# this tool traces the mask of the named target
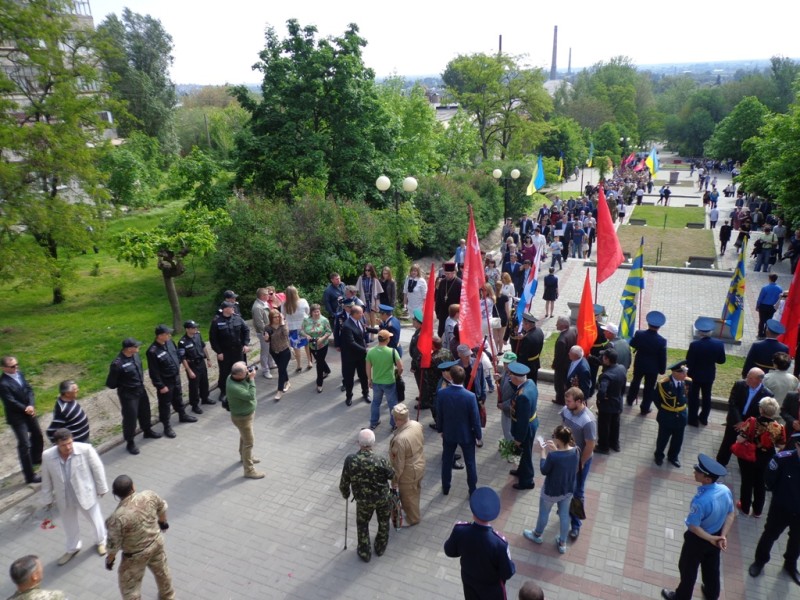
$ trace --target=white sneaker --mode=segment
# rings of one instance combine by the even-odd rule
[[[273,376],[269,370],[265,370],[263,373],[263,377],[267,379],[272,379],[273,377]]]

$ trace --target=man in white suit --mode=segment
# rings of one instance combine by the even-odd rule
[[[42,504],[50,505],[55,501],[61,515],[66,536],[66,552],[58,561],[58,565],[64,565],[76,555],[81,547],[78,513],[82,513],[93,525],[98,554],[106,555],[106,528],[99,504],[99,500],[108,490],[104,468],[98,454],[90,444],[73,441],[72,433],[67,429],[57,429],[54,435],[55,446],[48,449],[43,453],[41,470],[42,486],[41,490]]]

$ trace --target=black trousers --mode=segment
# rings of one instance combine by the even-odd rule
[[[765,337],[766,333],[766,321],[772,318],[776,311],[775,307],[771,305],[763,305],[758,308],[759,319],[758,328],[758,337]]]
[[[556,403],[560,405],[565,405],[566,377],[566,372],[560,369],[554,370],[554,377],[555,399]]]
[[[118,389],[122,419],[123,436],[126,442],[133,441],[136,433],[136,429],[137,421],[143,432],[149,431],[151,427],[151,412],[149,400],[145,389],[143,387],[139,389]]]
[[[633,404],[637,397],[642,379],[644,379],[644,386],[640,408],[643,413],[649,411],[653,401],[658,374],[656,373],[643,373],[634,368],[633,376],[629,388],[627,396],[627,403],[629,406]]]
[[[326,359],[329,346],[327,344],[320,348],[310,350],[315,361],[317,378],[316,376],[316,385],[321,388],[325,375],[330,374],[331,370],[327,364]]]
[[[193,407],[197,407],[201,401],[208,401],[209,397],[209,389],[208,370],[204,361],[201,360],[190,366],[195,375],[194,379],[188,377],[189,397],[189,404]]]
[[[733,426],[726,425],[724,435],[717,454],[716,457],[716,461],[726,467],[732,455],[731,448],[732,444],[736,441],[738,434],[737,430]]]
[[[707,424],[711,408],[711,397],[713,382],[706,382],[700,383],[693,381],[690,387],[688,397],[688,423],[691,425],[697,425],[701,423]]]
[[[9,424],[13,431],[17,439],[17,447],[18,455],[21,466],[26,482],[31,482],[34,477],[34,465],[41,464],[43,448],[43,435],[36,416],[30,415],[26,415],[23,417],[18,417],[13,419]]]
[[[179,377],[172,380],[165,380],[164,383],[168,390],[164,394],[157,390],[159,419],[165,426],[169,425],[171,410],[172,408],[180,415],[186,414],[182,399],[182,386]]]
[[[692,598],[694,586],[697,578],[698,566],[701,570],[706,600],[718,600],[720,593],[720,549],[687,530],[684,535],[684,541],[679,560],[679,569],[681,580],[675,592],[675,600],[688,600]]]
[[[789,530],[788,539],[784,556],[784,564],[790,567],[796,567],[800,553],[800,509],[795,506],[795,512],[791,513],[783,508],[777,507],[774,498],[771,503],[763,533],[760,538],[755,553],[755,561],[763,565],[770,561],[770,552],[773,545],[788,526]]]
[[[240,348],[238,352],[234,351],[226,350],[223,352],[224,360],[218,360],[219,375],[218,382],[218,388],[220,392],[220,400],[224,399],[226,395],[226,383],[231,371],[232,365],[237,362],[242,361],[246,358]]]
[[[288,370],[288,365],[291,359],[292,353],[291,348],[286,348],[278,353],[273,353],[270,348],[270,354],[277,366],[278,374],[278,390],[283,391],[289,381]]]
[[[363,397],[369,397],[369,392],[368,381],[366,371],[366,367],[365,356],[359,359],[353,360],[351,359],[342,361],[342,375],[345,388],[346,398],[352,398],[355,374],[357,373],[360,381]]]
[[[598,438],[597,441],[597,447],[604,450],[613,449],[618,451],[620,447],[619,443],[620,427],[620,413],[598,412],[597,423]]]

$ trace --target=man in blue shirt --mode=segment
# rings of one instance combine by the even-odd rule
[[[694,480],[700,484],[691,503],[689,514],[685,521],[688,528],[684,535],[684,541],[679,560],[680,583],[675,591],[661,590],[661,596],[667,600],[691,600],[697,576],[698,568],[702,568],[703,590],[704,597],[710,600],[718,600],[720,593],[720,551],[728,550],[727,535],[735,519],[735,513],[732,494],[728,487],[718,482],[719,478],[726,475],[728,470],[705,454],[700,454],[694,469]]]
[[[758,338],[762,339],[766,337],[765,328],[766,330],[766,322],[773,317],[776,311],[775,307],[783,291],[781,287],[776,283],[778,276],[773,273],[769,275],[769,283],[760,290],[756,304],[756,308],[759,315],[758,334]]]

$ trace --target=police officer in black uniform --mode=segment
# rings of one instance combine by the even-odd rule
[[[536,327],[536,318],[530,313],[525,312],[522,318],[522,337],[517,340],[516,347],[517,361],[530,369],[526,377],[532,380],[538,384],[538,373],[541,363],[540,357],[544,342],[544,335],[542,330]]]
[[[189,402],[194,413],[203,414],[200,404],[213,404],[217,402],[209,398],[209,390],[208,369],[211,365],[202,337],[198,330],[198,325],[194,320],[189,320],[184,323],[185,333],[178,343],[178,353],[187,374],[189,387]]]
[[[151,413],[149,398],[144,387],[143,368],[139,352],[139,348],[142,343],[134,338],[126,338],[122,343],[122,350],[110,365],[106,386],[111,389],[116,389],[120,404],[122,419],[123,436],[127,444],[127,450],[134,455],[141,453],[134,441],[137,419],[144,434],[144,438],[161,439],[161,434],[152,430]]]
[[[149,375],[153,384],[157,391],[159,416],[159,420],[164,426],[164,435],[170,438],[177,437],[170,424],[170,410],[171,406],[178,413],[180,422],[197,422],[196,417],[186,414],[184,405],[182,401],[182,387],[180,379],[180,370],[181,362],[177,348],[171,338],[173,329],[163,324],[157,326],[155,330],[156,338],[147,350],[148,368]]]
[[[755,552],[755,560],[749,567],[749,575],[756,578],[762,571],[764,566],[770,559],[770,551],[774,543],[788,526],[789,532],[784,559],[783,569],[796,584],[800,585],[800,574],[797,569],[797,563],[800,556],[800,432],[795,432],[791,436],[786,450],[775,455],[769,464],[765,476],[767,488],[773,493],[766,523]]]
[[[602,357],[604,351],[613,347],[610,342],[606,337],[605,332],[602,328],[600,320],[603,314],[604,309],[601,305],[595,304],[594,306],[595,322],[597,331],[597,335],[589,354],[586,358],[590,368],[591,382],[591,396],[596,391],[597,387],[598,374],[600,366],[603,364]]]
[[[226,380],[230,374],[232,365],[237,362],[245,361],[245,354],[249,352],[250,336],[249,327],[239,315],[235,313],[235,304],[228,302],[222,302],[222,312],[214,317],[210,326],[209,339],[212,349],[216,353],[219,369],[218,389],[220,390],[220,401],[227,410],[227,402],[225,398],[225,392]]]
[[[224,307],[223,306],[226,302],[232,304],[234,308],[234,313],[241,316],[240,305],[238,301],[238,295],[234,291],[230,290],[226,290],[223,294],[223,300],[220,304],[217,311],[218,314],[221,314]]]

